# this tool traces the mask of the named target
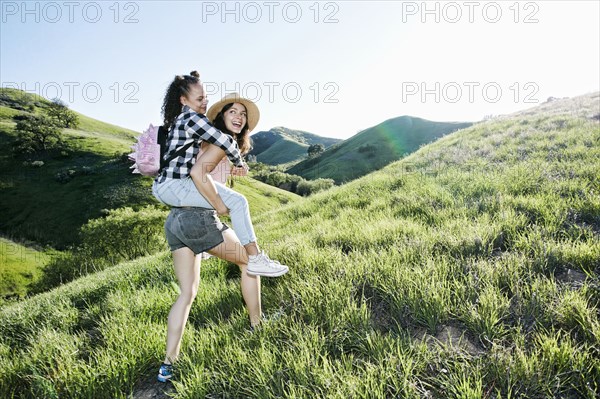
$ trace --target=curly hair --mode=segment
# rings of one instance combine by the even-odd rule
[[[239,134],[235,134],[228,130],[225,124],[223,114],[232,107],[234,103],[229,103],[224,106],[214,119],[213,122],[214,127],[222,132],[227,134],[233,137],[237,142],[239,148],[242,155],[244,155],[250,152],[252,148],[251,140],[249,134],[249,130],[247,122]]]
[[[169,86],[164,97],[163,104],[161,109],[163,117],[163,124],[166,129],[169,130],[173,127],[174,121],[181,112],[182,106],[180,99],[181,96],[187,96],[190,90],[190,86],[200,83],[200,76],[197,71],[193,71],[188,75],[177,75]]]

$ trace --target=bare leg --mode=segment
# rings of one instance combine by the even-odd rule
[[[256,326],[260,324],[261,318],[261,297],[260,276],[251,276],[246,273],[248,258],[245,248],[241,244],[235,233],[230,229],[223,232],[224,242],[212,249],[207,251],[212,255],[236,264],[241,268],[241,291],[249,314],[251,326]]]
[[[251,242],[243,246],[246,250],[247,254],[253,256],[258,255],[259,251],[259,250],[258,246],[256,242]]]
[[[190,310],[192,304],[197,294],[200,278],[200,264],[201,260],[200,256],[195,256],[193,252],[188,248],[182,248],[172,252],[174,263],[174,271],[178,281],[180,289],[180,295],[172,307],[168,317],[168,321],[166,351],[166,357],[164,363],[171,364],[176,361],[179,354],[181,341]]]

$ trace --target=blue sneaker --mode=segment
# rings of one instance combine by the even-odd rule
[[[160,366],[158,375],[157,380],[164,383],[170,380],[173,376],[173,366],[164,363]]]

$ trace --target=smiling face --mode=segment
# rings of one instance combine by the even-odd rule
[[[246,108],[243,104],[239,103],[233,103],[229,109],[223,111],[223,120],[227,129],[234,134],[239,134],[246,125],[247,121],[247,113]]]
[[[189,91],[187,96],[181,96],[180,99],[182,105],[187,105],[193,110],[198,113],[203,115],[206,113],[208,101],[201,83],[197,83],[189,86]]]

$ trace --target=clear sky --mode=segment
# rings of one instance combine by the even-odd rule
[[[100,120],[139,131],[161,121],[160,108],[165,89],[174,76],[198,69],[212,102],[233,90],[256,101],[262,114],[255,132],[280,125],[329,137],[346,138],[390,118],[407,114],[437,121],[476,121],[486,117],[530,108],[552,96],[569,97],[600,90],[600,1],[255,1],[64,1],[1,1],[0,54],[0,82],[3,87],[16,87],[51,98],[58,96],[74,110]]]

